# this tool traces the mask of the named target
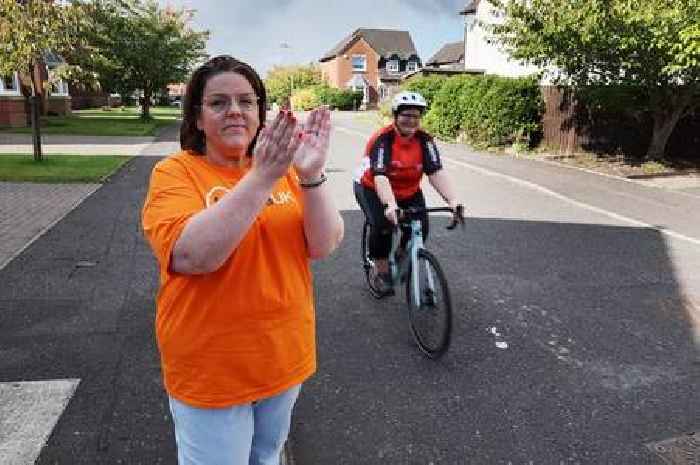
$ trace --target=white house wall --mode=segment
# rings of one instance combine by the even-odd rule
[[[504,18],[494,14],[495,10],[492,4],[486,0],[481,0],[476,14],[465,15],[465,65],[467,70],[482,71],[487,74],[493,74],[510,77],[519,77],[535,73],[539,70],[536,66],[524,65],[515,60],[511,60],[496,39],[492,38],[482,24],[496,24],[504,22]]]

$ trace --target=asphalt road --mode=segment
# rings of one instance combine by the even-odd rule
[[[361,216],[352,199],[351,178],[371,126],[364,116],[336,114],[329,182],[346,222],[346,239],[335,256],[314,265],[317,299],[319,371],[304,387],[294,416],[291,447],[296,465],[359,464],[662,464],[663,451],[651,452],[650,445],[700,429],[700,338],[700,222],[697,215],[700,199],[692,190],[665,190],[523,159],[475,154],[456,146],[442,146],[445,162],[470,213],[465,232],[445,231],[446,217],[433,218],[430,246],[448,273],[456,311],[454,339],[449,353],[437,363],[422,357],[411,340],[402,295],[378,303],[365,291],[359,255]],[[155,263],[141,236],[138,218],[153,158],[136,159],[0,271],[0,427],[0,437],[22,437],[19,445],[0,441],[0,455],[8,465],[27,463],[8,455],[13,451],[36,452],[38,464],[175,464],[174,444],[153,335],[153,304],[157,280]],[[668,456],[683,445],[665,443]]]
[[[646,446],[700,429],[700,356],[700,294],[696,277],[700,274],[700,198],[688,191],[668,191],[523,159],[473,154],[454,146],[443,146],[442,154],[470,214],[465,232],[444,231],[445,218],[435,218],[430,245],[447,271],[456,311],[456,323],[451,351],[438,363],[425,359],[412,344],[402,295],[378,303],[365,290],[359,256],[362,215],[344,200],[347,237],[339,253],[315,267],[318,301],[319,374],[306,385],[297,408],[292,436],[295,459],[302,465],[341,464],[661,464],[661,455]],[[339,198],[349,195],[350,176],[369,129],[359,118],[336,118],[333,165]],[[691,449],[675,443],[673,453]],[[507,349],[500,349],[495,342],[506,342]]]

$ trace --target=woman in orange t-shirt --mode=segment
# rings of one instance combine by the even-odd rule
[[[311,112],[302,128],[290,112],[281,111],[268,127],[263,127],[266,115],[266,93],[260,77],[250,66],[226,55],[210,59],[193,73],[184,96],[181,151],[158,163],[153,170],[142,217],[145,234],[160,264],[160,287],[157,299],[156,331],[164,381],[174,422],[179,464],[275,464],[288,433],[291,413],[302,382],[316,370],[314,306],[310,260],[325,257],[337,247],[343,237],[343,222],[324,183],[330,131],[330,113],[324,107]]]

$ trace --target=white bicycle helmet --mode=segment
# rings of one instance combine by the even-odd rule
[[[427,106],[427,104],[423,96],[416,92],[406,91],[402,91],[394,96],[392,100],[392,111],[395,116],[401,107],[416,107],[421,109],[421,112],[423,112]]]

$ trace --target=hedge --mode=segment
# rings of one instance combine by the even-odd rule
[[[540,90],[536,79],[532,77],[514,79],[487,75],[481,76],[462,75],[447,78],[440,89],[435,95],[431,107],[424,119],[423,123],[427,130],[443,138],[454,140],[459,139],[477,145],[501,145],[514,142],[522,142],[531,143],[535,134],[541,130],[541,116],[544,108]]]
[[[433,75],[431,76],[422,76],[414,77],[404,83],[401,87],[404,90],[420,93],[425,99],[429,107],[430,107],[435,97],[447,80],[447,77],[443,76],[437,76]]]

